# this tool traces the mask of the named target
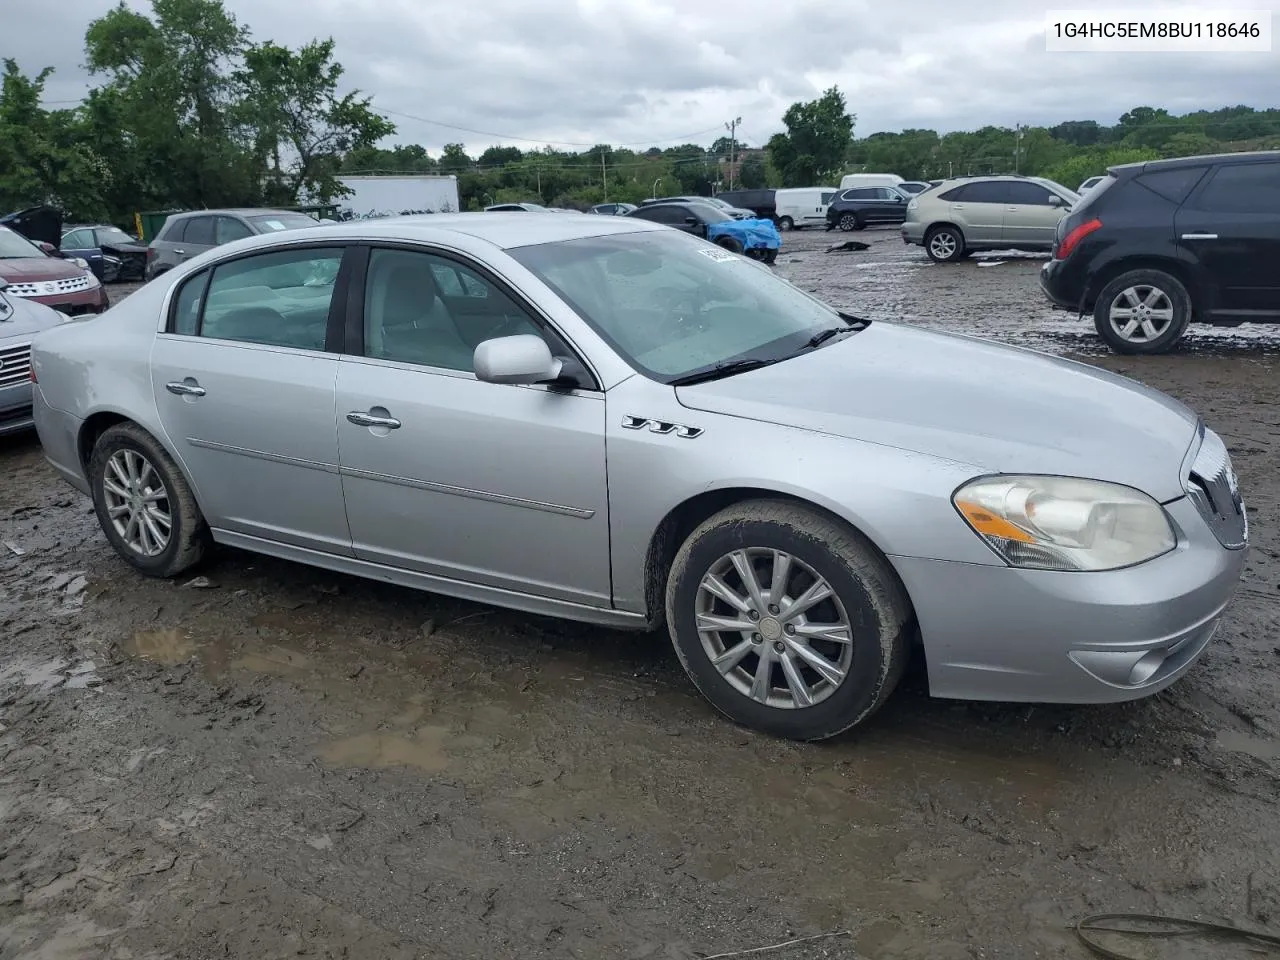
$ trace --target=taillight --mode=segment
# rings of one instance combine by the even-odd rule
[[[1102,220],[1095,218],[1077,226],[1069,232],[1065,236],[1054,252],[1054,259],[1061,260],[1067,258],[1084,238],[1103,226]]]
[[[149,263],[157,258],[159,252],[153,247],[147,247],[146,260]]]

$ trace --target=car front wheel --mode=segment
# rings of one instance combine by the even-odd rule
[[[1100,337],[1121,354],[1156,354],[1168,351],[1181,339],[1191,321],[1192,309],[1190,296],[1183,284],[1173,276],[1161,270],[1132,270],[1110,281],[1097,296],[1094,309],[1095,327]]]
[[[810,508],[790,502],[762,500],[733,505],[703,522],[681,546],[669,575],[666,598],[667,621],[678,656],[694,684],[715,707],[735,721],[777,736],[806,741],[825,739],[847,730],[876,712],[896,686],[908,658],[909,601],[891,568],[867,541],[850,528]]]
[[[188,484],[171,457],[151,435],[135,423],[121,423],[107,429],[96,441],[88,468],[94,507],[102,529],[118,554],[142,573],[155,577],[173,577],[200,562],[212,539]]]

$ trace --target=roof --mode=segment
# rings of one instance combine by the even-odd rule
[[[203,209],[182,211],[169,215],[176,218],[200,215],[206,215],[227,214],[243,216],[262,216],[267,215],[282,216],[307,216],[296,211],[271,208],[217,208],[215,209]]]
[[[1245,152],[1192,156],[1146,161],[1117,165],[1109,168],[1108,172],[1141,172],[1177,169],[1208,164],[1237,163],[1264,161],[1280,161],[1280,151],[1250,151]]]
[[[401,240],[447,243],[451,234],[461,234],[506,249],[592,237],[670,229],[665,226],[648,221],[623,217],[605,217],[575,212],[554,216],[512,212],[471,212],[449,214],[415,215],[348,221],[274,233],[257,239],[265,243],[287,240],[340,237],[344,239]]]

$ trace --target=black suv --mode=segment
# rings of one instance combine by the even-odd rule
[[[862,230],[866,225],[879,223],[900,224],[905,221],[909,196],[893,187],[862,187],[846,189],[837,195],[829,205],[826,214],[826,229],[830,231],[838,226],[841,231]]]
[[[1116,166],[1059,224],[1052,257],[1039,274],[1042,287],[1054,305],[1080,313],[1092,312],[1098,334],[1118,353],[1153,354],[1170,350],[1192,321],[1231,327],[1246,322],[1280,322],[1280,150],[1172,159]]]

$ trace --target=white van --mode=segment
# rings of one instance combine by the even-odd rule
[[[904,182],[904,178],[895,174],[885,173],[859,173],[846,175],[841,180],[840,189],[843,190],[855,187],[878,187],[883,186],[892,187]]]
[[[780,230],[798,229],[807,226],[825,226],[827,207],[838,191],[832,187],[808,187],[806,188],[784,188],[775,190],[775,220]]]

